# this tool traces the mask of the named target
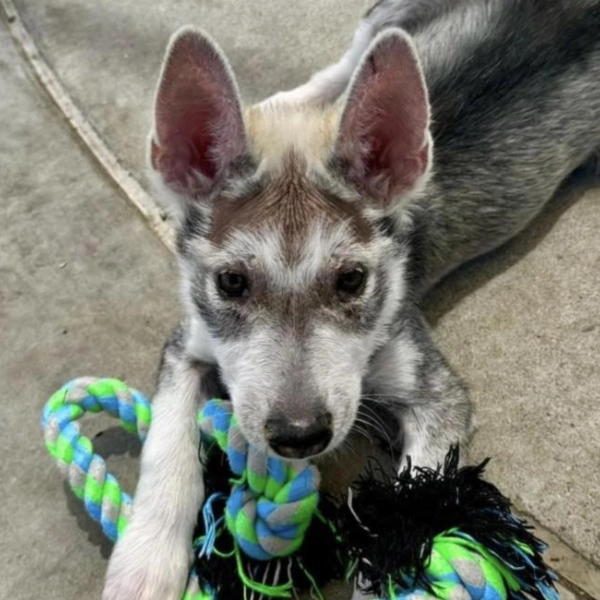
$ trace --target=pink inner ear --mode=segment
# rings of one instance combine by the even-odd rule
[[[208,41],[195,32],[185,31],[173,44],[164,69],[157,96],[155,111],[156,140],[152,144],[152,164],[161,174],[165,182],[178,191],[191,192],[206,192],[225,168],[244,151],[245,137],[243,121],[235,87],[228,70],[218,52]]]
[[[377,197],[389,197],[412,188],[427,169],[429,152],[426,143],[429,120],[429,110],[426,91],[417,60],[407,40],[399,34],[391,34],[381,39],[364,62],[352,88],[342,120],[337,150],[350,161],[351,169],[350,175],[358,185]]]

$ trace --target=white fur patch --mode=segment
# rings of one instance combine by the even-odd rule
[[[127,598],[154,600],[180,600],[184,591],[191,559],[191,538],[197,515],[197,511],[203,500],[204,490],[201,468],[197,458],[199,436],[196,420],[200,379],[198,372],[184,364],[173,365],[173,375],[168,386],[160,389],[153,402],[153,420],[142,454],[140,479],[136,491],[132,518],[125,533],[115,545],[108,568],[103,600],[120,600]]]
[[[285,159],[293,152],[305,161],[308,171],[314,170],[326,174],[324,164],[328,158],[332,148],[339,115],[334,106],[325,108],[301,105],[271,104],[254,106],[246,111],[246,121],[248,132],[249,147],[254,156],[260,159],[259,172],[277,173],[286,164]]]

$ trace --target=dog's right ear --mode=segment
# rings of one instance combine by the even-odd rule
[[[345,106],[342,113],[334,155],[344,166],[346,176],[361,192],[365,192],[383,210],[392,210],[421,188],[429,176],[432,157],[432,141],[430,131],[430,110],[426,84],[414,44],[405,31],[391,28],[379,34],[366,52],[349,87]]]
[[[185,27],[174,34],[169,44],[156,93],[154,112],[154,126],[150,146],[150,164],[165,186],[187,201],[196,201],[209,195],[222,178],[228,168],[246,149],[246,136],[239,95],[233,74],[222,52],[204,33],[190,27]]]

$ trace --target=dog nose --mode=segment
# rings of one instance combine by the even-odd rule
[[[325,449],[333,437],[331,412],[321,412],[305,420],[292,420],[280,415],[269,418],[265,425],[266,438],[271,448],[280,456],[286,458],[300,459],[316,455]]]

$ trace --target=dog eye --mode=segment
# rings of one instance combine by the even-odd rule
[[[249,286],[247,277],[240,273],[232,271],[225,271],[218,274],[217,279],[217,284],[220,291],[228,298],[240,298],[248,296]]]
[[[343,300],[349,296],[355,296],[363,291],[366,279],[366,274],[363,268],[353,268],[347,270],[341,271],[338,275],[336,282],[336,290]]]

